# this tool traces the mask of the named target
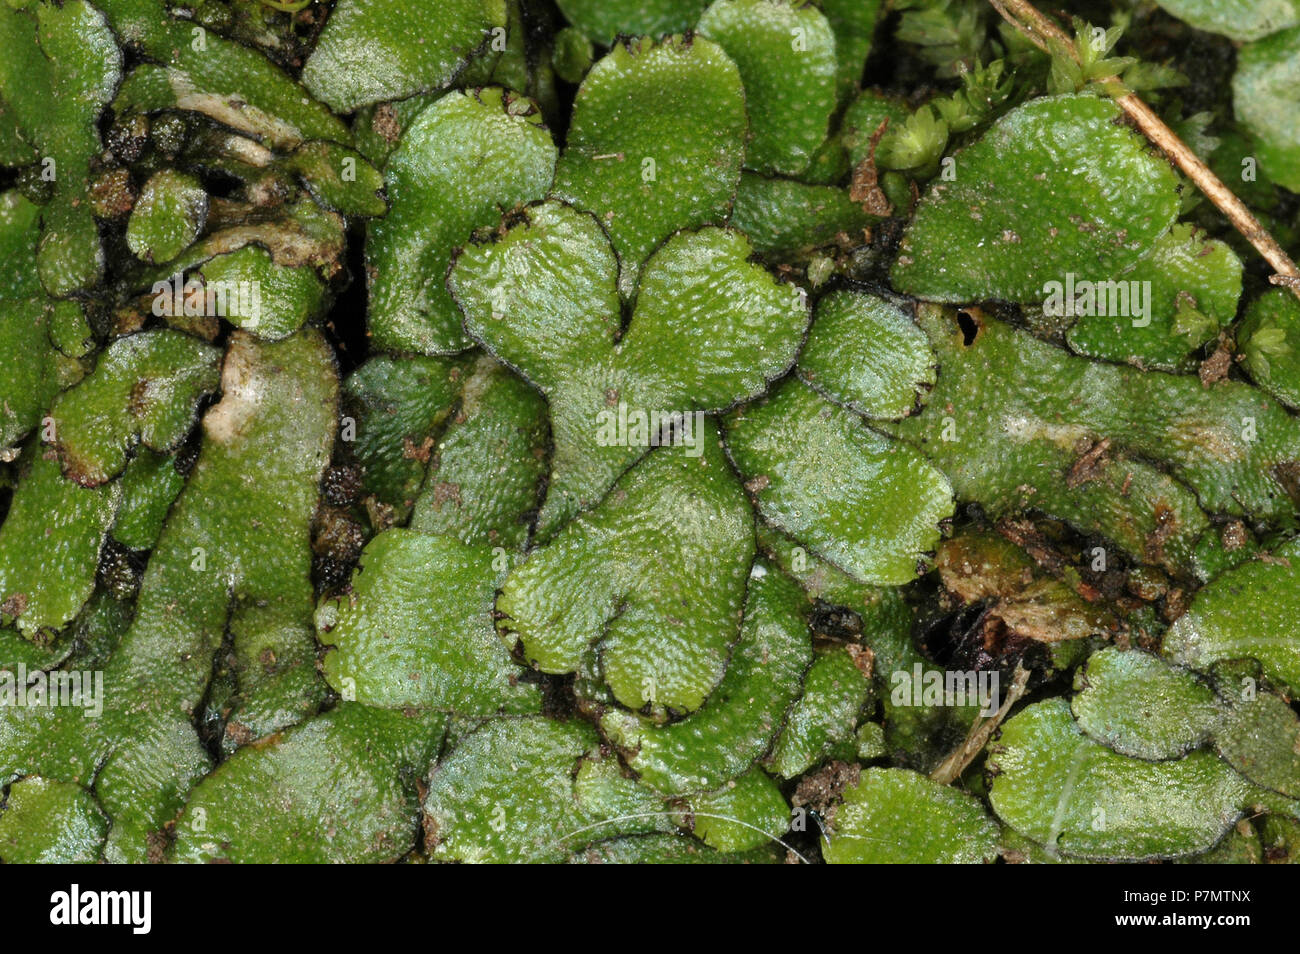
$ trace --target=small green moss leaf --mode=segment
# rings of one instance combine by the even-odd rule
[[[798,380],[787,381],[772,396],[731,416],[727,425],[727,446],[764,519],[807,544],[811,550],[866,583],[899,584],[914,580],[922,557],[939,542],[939,522],[953,515],[952,492],[946,479],[914,451],[870,430],[855,414],[828,402]]]
[[[798,693],[812,653],[805,615],[807,600],[800,588],[771,564],[760,559],[751,573],[740,640],[732,651],[725,676],[700,710],[671,725],[658,725],[641,716],[613,709],[600,720],[603,732],[622,750],[628,765],[646,785],[669,794],[716,790],[740,775],[765,753]]]
[[[185,479],[176,469],[174,456],[157,453],[143,446],[128,463],[119,480],[122,488],[122,502],[112,529],[112,539],[134,550],[151,550],[156,542],[170,507],[184,485]]]
[[[1031,508],[1108,538],[1136,559],[1207,579],[1228,562],[1208,514],[1288,519],[1296,507],[1285,486],[1289,466],[1300,458],[1300,425],[1258,390],[1238,382],[1224,382],[1208,391],[1196,376],[1153,374],[1076,357],[984,314],[960,316],[927,306],[917,314],[940,358],[937,384],[922,413],[886,427],[918,446],[950,478],[960,500],[978,500],[995,517]],[[1148,461],[1164,462],[1168,474]]]
[[[611,349],[619,331],[619,301],[616,288],[617,261],[606,235],[593,216],[551,200],[527,208],[503,222],[505,229],[486,243],[467,245],[456,258],[447,283],[465,315],[465,330],[488,346],[497,357],[526,376],[544,392],[553,393],[576,368],[590,360],[587,354]]]
[[[497,602],[498,628],[509,643],[521,642],[525,659],[545,672],[562,673],[588,668],[593,649],[599,657],[599,671],[619,702],[632,709],[695,711],[721,681],[729,649],[738,636],[746,579],[754,551],[752,513],[720,450],[715,430],[709,426],[701,436],[702,454],[695,458],[669,446],[654,450],[620,479],[601,506],[574,519],[550,544],[535,551],[506,579]]]
[[[737,67],[716,44],[699,36],[688,40],[676,35],[657,43],[646,37],[618,44],[589,71],[577,93],[566,148],[556,169],[555,196],[595,215],[608,231],[621,264],[620,291],[630,299],[640,267],[654,248],[676,231],[724,221],[730,211],[739,179],[747,124],[744,92]]]
[[[1292,540],[1275,549],[1268,560],[1252,561],[1225,573],[1199,591],[1190,609],[1172,625],[1163,643],[1164,652],[1176,662],[1202,669],[1221,660],[1252,658],[1263,664],[1265,674],[1295,693],[1300,693],[1300,645],[1293,639],[1295,622],[1300,616],[1300,541]]]
[[[1027,302],[1044,300],[1047,281],[1065,281],[1067,273],[1096,281],[1105,280],[1138,261],[1172,224],[1179,210],[1177,180],[1165,160],[1153,154],[1142,137],[1117,121],[1121,111],[1112,102],[1083,94],[1038,98],[1010,112],[974,144],[955,154],[955,180],[936,180],[922,199],[902,241],[891,274],[896,289],[935,301],[957,302],[996,298]]]
[[[1271,863],[1282,863],[1293,864],[1300,863],[1300,823],[1293,818],[1271,813],[1263,818],[1258,827],[1261,845],[1267,860]]]
[[[974,798],[953,788],[942,786],[911,770],[876,768],[863,771],[859,782],[845,790],[843,803],[834,809],[823,855],[828,864],[900,863],[905,864],[970,864],[991,862],[997,855],[998,827]]]
[[[418,94],[398,101],[381,103],[361,109],[355,115],[351,124],[357,150],[378,168],[382,170],[391,154],[398,146],[405,131],[429,105],[446,95],[446,90],[432,93]]]
[[[826,713],[838,711],[863,694],[865,682],[879,693],[884,713],[884,742],[890,755],[914,767],[931,767],[948,755],[949,738],[962,738],[980,708],[975,701],[963,706],[940,707],[914,704],[911,686],[930,678],[944,679],[943,670],[922,656],[912,640],[913,615],[899,588],[867,585],[810,552],[805,545],[762,523],[759,527],[760,548],[801,584],[815,601],[814,632],[819,626],[818,616],[845,620],[848,626],[837,635],[852,638],[861,645],[846,644],[834,665],[818,661],[806,679],[804,700],[815,707],[819,671],[832,679],[824,690],[834,695],[824,703]],[[799,720],[805,711],[803,699],[792,711],[787,723],[792,743],[802,731]],[[848,726],[838,720],[835,728],[825,730],[833,745]],[[793,755],[782,738],[774,752],[780,758]],[[862,646],[870,650],[870,679],[857,667],[868,665]],[[814,727],[809,727],[809,744],[818,737]],[[853,665],[857,675],[849,674],[845,665]],[[817,753],[810,751],[802,758],[815,758]]]
[[[866,228],[878,220],[851,200],[846,189],[823,185],[812,185],[790,179],[764,177],[747,171],[742,175],[730,224],[749,237],[758,253],[771,262],[786,263],[807,257],[815,248],[834,242],[842,232],[856,243]]]
[[[1272,180],[1294,192],[1300,192],[1300,25],[1243,47],[1238,54],[1238,67],[1233,79],[1233,103],[1236,116],[1256,140],[1259,164]],[[1294,22],[1300,21],[1300,7],[1293,7]]]
[[[572,855],[567,862],[571,864],[633,864],[637,865],[680,864],[774,864],[782,862],[784,855],[771,846],[740,853],[724,853],[707,848],[697,840],[686,835],[652,834],[611,839],[594,844]]]
[[[348,376],[344,388],[346,414],[340,435],[364,469],[363,488],[380,502],[394,508],[396,520],[404,520],[417,497],[437,432],[446,420],[461,389],[469,365],[465,359],[414,357],[400,360],[377,355]]]
[[[783,0],[716,0],[700,18],[697,32],[719,44],[737,65],[744,85],[751,132],[744,165],[761,173],[800,175],[826,137],[830,117],[836,106],[837,63],[835,34],[823,13],[815,6]]]
[[[682,33],[694,27],[700,15],[708,5],[708,0],[558,0],[559,9],[571,23],[593,41],[611,46],[616,36],[655,36],[672,33]]]
[[[1227,717],[1214,733],[1214,746],[1220,756],[1246,777],[1257,784],[1292,798],[1300,797],[1300,718],[1283,698],[1271,693],[1259,693],[1256,697],[1233,706]]]
[[[449,536],[431,536],[404,529],[392,529],[377,535],[365,548],[349,594],[323,602],[317,612],[319,640],[334,649],[325,656],[324,672],[331,685],[347,699],[388,708],[434,709],[472,715],[539,712],[541,696],[536,686],[519,681],[524,670],[512,661],[492,626],[491,607],[506,567],[494,568],[494,552],[486,546],[470,547]]]
[[[331,12],[315,48],[303,69],[303,83],[311,93],[339,113],[348,113],[364,106],[448,86],[495,27],[505,29],[505,4],[488,0],[420,0],[400,5],[362,0],[341,0]]]
[[[28,451],[25,471],[0,531],[0,624],[14,624],[27,639],[37,639],[43,630],[57,630],[74,618],[91,594],[103,539],[116,514],[121,494],[117,485],[93,489],[84,488],[63,476],[56,460]]]
[[[667,825],[661,800],[619,775],[616,764],[595,759],[600,744],[593,729],[580,722],[558,722],[542,718],[493,720],[465,737],[436,766],[430,778],[425,806],[425,843],[434,861],[546,863],[561,860],[585,844],[620,835],[664,831]]]
[[[926,336],[905,313],[877,296],[849,291],[832,292],[818,302],[815,321],[798,365],[800,377],[820,392],[868,418],[901,418],[909,415],[932,388],[936,378],[936,358]]]
[[[852,96],[862,80],[867,58],[871,50],[875,30],[883,5],[882,0],[822,0],[820,6],[835,35],[835,48],[837,64],[837,82],[841,104]]]
[[[1260,387],[1293,409],[1300,408],[1300,302],[1290,290],[1278,288],[1267,291],[1250,303],[1236,333],[1238,347],[1242,355],[1244,367]]]
[[[558,76],[566,82],[574,84],[579,84],[594,61],[594,51],[592,43],[582,31],[573,27],[566,27],[555,35],[552,62]]]
[[[450,93],[430,106],[408,127],[384,170],[392,211],[370,225],[367,243],[370,295],[369,326],[376,346],[390,350],[435,354],[462,351],[469,345],[461,327],[461,317],[444,284],[453,249],[466,243],[475,229],[497,225],[502,210],[539,198],[552,183],[556,151],[536,109],[527,101],[496,87],[475,91]]]
[[[203,227],[208,209],[208,196],[195,177],[166,168],[152,176],[145,184],[131,214],[127,229],[127,245],[140,259],[153,264],[164,264],[173,260],[195,239]]]
[[[801,774],[854,739],[853,728],[873,697],[872,679],[859,668],[848,646],[835,646],[817,653],[804,681],[802,693],[790,711],[783,729],[766,762],[775,773],[787,779]],[[877,738],[881,755],[884,748],[883,734]],[[880,734],[880,726],[868,723],[862,728],[872,728]]]
[[[1242,262],[1227,244],[1204,236],[1186,224],[1177,225],[1158,240],[1151,252],[1128,271],[1116,276],[1117,293],[1108,285],[1095,290],[1095,305],[1087,305],[1086,293],[1082,302],[1091,315],[1079,311],[1080,298],[1072,302],[1061,299],[1067,314],[1082,315],[1067,334],[1070,347],[1080,354],[1162,370],[1187,370],[1188,358],[1234,319],[1241,290]],[[1123,308],[1123,295],[1127,289],[1130,306]]]
[[[29,776],[10,786],[0,818],[0,859],[9,864],[88,864],[97,862],[108,830],[108,820],[91,795],[78,785]]]
[[[1067,701],[1053,698],[1027,707],[1005,724],[999,739],[990,744],[988,766],[993,775],[990,800],[1001,821],[1048,848],[1083,858],[1133,860],[1191,855],[1212,847],[1237,820],[1252,791],[1250,784],[1213,755],[1199,751],[1176,761],[1152,762],[1120,755],[1084,735],[1071,717]]]
[[[771,843],[790,828],[790,807],[775,782],[760,770],[753,769],[718,791],[691,797],[688,801],[688,810],[695,834],[712,848],[726,852],[738,852],[756,849]]]
[[[53,403],[50,414],[54,427],[53,436],[66,477],[86,486],[98,486],[119,475],[138,444],[160,453],[174,450],[194,426],[201,397],[217,390],[219,350],[196,338],[167,328],[143,332],[116,340],[103,352],[94,371]]]
[[[0,47],[7,53],[0,62],[0,98],[7,103],[24,138],[39,152],[42,181],[52,183],[53,197],[41,212],[42,232],[36,263],[42,285],[54,297],[65,297],[96,285],[101,277],[105,258],[90,204],[85,200],[91,161],[101,149],[97,123],[101,110],[111,99],[120,77],[122,56],[102,12],[82,0],[58,4],[38,4],[31,10],[0,7]]]
[[[339,707],[255,745],[237,751],[196,786],[175,826],[176,840],[171,857],[183,863],[373,863],[394,861],[412,849],[418,834],[419,804],[413,779],[423,774],[441,739],[443,716],[396,713],[344,701]]]
[[[1242,820],[1214,847],[1204,854],[1176,860],[1181,864],[1260,864],[1263,860],[1263,848],[1259,832],[1248,821]]]
[[[1072,710],[1079,727],[1090,736],[1122,754],[1150,760],[1178,758],[1203,744],[1222,715],[1213,692],[1187,671],[1175,668],[1143,651],[1108,648],[1092,655],[1076,676]]]
[[[900,101],[871,89],[862,92],[847,109],[841,121],[840,137],[849,154],[850,160],[855,167],[871,155],[871,139],[881,124],[887,119],[886,131],[892,129],[896,131],[906,124],[912,112]]]
[[[1293,0],[1157,0],[1158,5],[1172,15],[1198,29],[1218,33],[1239,41],[1257,40],[1300,22],[1300,6]]]
[[[221,316],[234,325],[267,340],[279,340],[297,331],[304,323],[322,313],[327,303],[326,286],[314,268],[305,265],[291,266],[278,264],[267,250],[255,245],[246,245],[236,251],[216,256],[204,263],[200,272],[206,289],[212,290],[214,295],[224,294],[224,299],[216,298]]]
[[[520,551],[527,540],[546,474],[549,433],[543,396],[499,363],[483,355],[465,378],[460,407],[439,438],[411,516],[410,527],[425,533],[448,534],[468,543]]]
[[[47,298],[33,266],[40,233],[40,209],[15,190],[0,193],[0,260],[15,263],[0,280],[0,354],[23,355],[23,359],[0,362],[0,449],[9,448],[39,422],[60,387],[59,362],[51,337],[58,323],[57,314],[62,308],[80,312],[79,305],[69,302],[57,303]]]
[[[312,194],[327,207],[342,214],[373,217],[385,214],[387,206],[380,193],[384,186],[383,175],[358,152],[335,143],[323,142],[311,142],[298,147],[285,161],[286,167],[301,175]]]
[[[552,200],[522,211],[505,232],[487,244],[467,247],[454,264],[448,283],[465,313],[465,328],[503,362],[519,370],[547,396],[555,449],[547,497],[538,520],[538,536],[545,541],[574,514],[597,504],[621,472],[660,442],[700,447],[700,412],[720,411],[760,392],[792,364],[809,316],[802,295],[750,260],[753,248],[740,232],[710,227],[672,236],[645,265],[633,317],[621,338],[613,252],[598,223],[589,215]],[[696,357],[683,362],[683,349]]]

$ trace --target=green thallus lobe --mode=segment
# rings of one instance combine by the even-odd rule
[[[0,162],[17,171],[1,211],[0,345],[21,358],[0,368],[0,675],[99,673],[103,697],[70,707],[0,696],[0,860],[714,862],[952,862],[1248,858],[1290,852],[1297,833],[1295,540],[1300,467],[1294,297],[1260,289],[1232,237],[1190,204],[1183,184],[1087,81],[1118,31],[1077,70],[1046,62],[960,4],[917,4],[878,24],[879,3],[693,0],[561,4],[553,24],[526,3],[474,0],[402,8],[339,0],[310,40],[278,13],[256,23],[176,16],[154,0],[25,1],[0,14]],[[1242,192],[1281,218],[1292,187],[1296,12],[1287,1],[1225,16],[1229,4],[1168,1],[1170,13],[1243,42],[1231,88],[1236,124],[1185,120],[1218,168],[1248,149],[1265,179]],[[1034,672],[1024,701],[991,733],[994,699],[928,706],[895,691],[896,677],[1009,676],[1017,662]],[[910,105],[860,85],[874,39],[908,43],[913,66],[946,92]],[[334,307],[349,278],[366,284],[366,315]],[[1137,291],[1126,314],[1108,307],[1111,287]],[[1065,287],[1103,292],[1081,311]]]

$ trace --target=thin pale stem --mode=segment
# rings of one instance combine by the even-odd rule
[[[1002,722],[1012,707],[1024,694],[1030,673],[1019,662],[1014,673],[1012,683],[998,710],[991,717],[976,720],[963,743],[944,760],[930,775],[931,780],[946,785],[958,778],[984,747],[994,731]]]

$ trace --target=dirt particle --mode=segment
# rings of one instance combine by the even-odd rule
[[[1106,465],[1105,456],[1111,445],[1111,439],[1104,438],[1091,446],[1074,464],[1067,475],[1066,486],[1072,490],[1098,478]]]
[[[869,647],[854,643],[849,643],[845,648],[855,667],[866,679],[872,679],[874,672],[874,653]]]
[[[450,501],[458,508],[463,507],[463,501],[461,495],[461,489],[459,484],[446,482],[438,482],[432,489],[435,510],[441,512],[443,505]]]
[[[861,637],[864,628],[861,616],[851,609],[833,604],[818,598],[814,604],[809,623],[810,628],[816,638],[841,642],[855,640]]]
[[[437,821],[433,817],[426,813],[422,817],[423,829],[423,845],[427,853],[433,853],[440,844],[440,827]]]
[[[406,459],[414,460],[427,465],[432,453],[434,443],[431,437],[426,436],[418,446],[410,438],[404,435],[402,456]]]
[[[793,807],[806,807],[823,815],[840,800],[845,789],[852,785],[856,785],[860,779],[861,770],[858,765],[840,761],[831,761],[820,769],[804,776],[797,785],[791,800]]]
[[[1203,388],[1209,388],[1214,384],[1226,379],[1232,362],[1231,350],[1226,344],[1226,336],[1221,334],[1214,352],[1204,361],[1199,365],[1198,374]]]
[[[165,864],[166,851],[171,839],[165,831],[151,831],[146,834],[146,857],[149,864]]]
[[[381,501],[372,495],[366,498],[364,502],[369,520],[376,533],[381,532],[393,526],[395,522],[394,508],[390,505]]]
[[[359,497],[363,484],[362,468],[356,464],[344,464],[330,466],[326,471],[322,480],[322,491],[326,502],[334,506],[346,506],[356,501]]]
[[[1223,528],[1221,532],[1221,540],[1225,551],[1230,552],[1238,550],[1247,545],[1249,538],[1247,530],[1243,522],[1239,520],[1231,520]]]
[[[887,116],[877,127],[870,138],[867,155],[857,165],[853,171],[849,194],[852,201],[861,205],[865,213],[882,217],[889,216],[892,212],[892,207],[887,197],[879,185],[878,174],[874,159],[876,149],[889,124],[889,120]]]
[[[16,592],[7,597],[3,602],[0,602],[0,616],[15,618],[22,615],[26,611],[28,604],[28,597],[26,593]]]
[[[384,103],[376,108],[371,121],[372,130],[391,146],[399,141],[402,131],[400,122],[395,109],[390,104]]]
[[[132,210],[136,200],[136,196],[128,169],[118,168],[96,177],[90,184],[90,201],[94,213],[98,218],[110,220],[123,217]]]
[[[1163,564],[1165,560],[1163,549],[1166,543],[1178,530],[1178,521],[1172,508],[1162,502],[1155,506],[1155,515],[1156,527],[1147,537],[1145,543],[1145,554],[1147,561],[1153,564]]]
[[[240,746],[245,745],[253,741],[256,737],[254,731],[249,727],[237,721],[232,721],[226,725],[225,733],[227,737]]]

